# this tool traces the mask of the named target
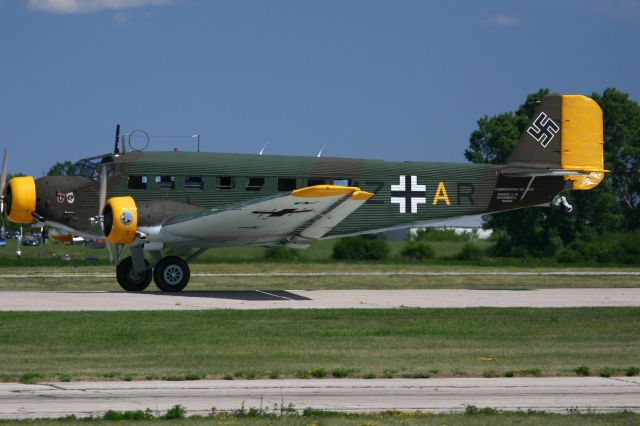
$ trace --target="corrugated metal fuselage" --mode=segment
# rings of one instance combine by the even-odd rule
[[[138,202],[168,200],[208,209],[223,209],[245,202],[289,191],[292,184],[299,188],[321,183],[356,186],[375,195],[328,234],[325,238],[405,227],[444,218],[487,213],[547,203],[566,186],[562,177],[540,177],[531,182],[529,178],[507,178],[499,175],[504,166],[415,162],[389,162],[376,160],[211,153],[171,152],[132,152],[116,157],[112,176],[108,181],[108,197],[130,195]],[[97,214],[99,182],[89,180],[79,187],[76,177],[72,186],[63,188],[63,184],[51,182],[57,192],[74,191],[73,214],[62,217],[58,220],[61,224],[85,233],[93,233],[99,231],[89,224],[89,218]],[[143,185],[131,185],[132,179]],[[61,212],[64,206],[55,206]]]

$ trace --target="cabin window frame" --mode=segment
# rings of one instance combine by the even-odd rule
[[[245,184],[245,191],[258,192],[262,190],[265,186],[267,180],[265,177],[257,176],[248,176],[250,177],[246,177]],[[260,182],[259,184],[256,182]],[[253,181],[253,186],[252,184]]]
[[[277,191],[280,192],[291,192],[297,189],[298,187],[297,185],[298,183],[296,178],[288,177],[278,177],[277,180]],[[286,185],[284,184],[287,183]]]
[[[331,181],[331,185],[338,186],[345,186],[350,187],[351,185],[351,179],[341,178],[332,178]]]
[[[148,182],[149,184],[148,176],[144,175],[128,175],[127,178],[127,187],[128,189],[139,190],[144,190],[148,189]],[[137,182],[137,178],[140,178],[139,184],[134,183]],[[136,186],[131,186],[134,185]]]
[[[169,175],[158,175],[154,177],[155,184],[161,191],[168,191],[175,190],[176,186],[176,177]]]
[[[307,178],[307,186],[327,185],[330,180],[331,179],[325,178],[319,178],[313,177],[315,178]]]
[[[233,190],[235,187],[235,177],[231,176],[217,176],[216,179],[216,185],[219,190],[226,191]],[[223,179],[227,180],[228,178],[229,182],[228,184],[223,184]]]
[[[185,176],[184,179],[184,184],[185,190],[190,191],[204,191],[205,187],[205,181],[203,177],[201,176]],[[190,183],[190,179],[195,180],[199,180],[199,183],[196,184]]]

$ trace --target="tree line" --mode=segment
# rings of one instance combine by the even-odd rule
[[[589,191],[573,191],[567,194],[567,198],[576,208],[574,214],[568,214],[555,207],[537,207],[489,215],[485,218],[484,227],[496,232],[496,241],[488,254],[501,257],[555,257],[564,262],[585,261],[627,263],[639,263],[640,256],[640,106],[625,93],[610,87],[602,93],[594,93],[590,96],[599,104],[603,111],[605,169],[610,171],[598,187]],[[523,103],[514,111],[491,116],[483,116],[477,122],[477,129],[472,132],[464,158],[471,162],[499,164],[505,163],[537,107],[538,102],[550,92],[547,88],[528,95]]]

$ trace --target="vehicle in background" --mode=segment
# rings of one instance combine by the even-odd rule
[[[0,247],[4,247],[6,246],[6,242],[5,240],[0,238]]]
[[[86,240],[84,243],[86,248],[93,249],[105,249],[106,247],[106,243],[105,239],[101,238],[102,239],[92,240]]]
[[[19,237],[21,233],[17,230],[9,230],[5,232],[5,238],[9,239],[13,239]]]
[[[23,246],[38,246],[40,243],[39,239],[36,237],[31,236],[23,238],[22,243]]]

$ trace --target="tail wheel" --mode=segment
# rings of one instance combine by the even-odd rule
[[[129,292],[137,292],[145,290],[151,282],[152,276],[152,272],[148,263],[145,258],[145,266],[147,267],[145,271],[141,273],[135,273],[133,266],[133,262],[131,257],[126,257],[116,266],[116,274],[118,282],[123,289]]]
[[[190,277],[190,270],[188,264],[182,259],[176,256],[169,256],[160,260],[155,266],[153,272],[153,278],[158,288],[163,291],[168,292],[177,292],[183,290],[188,284]]]

